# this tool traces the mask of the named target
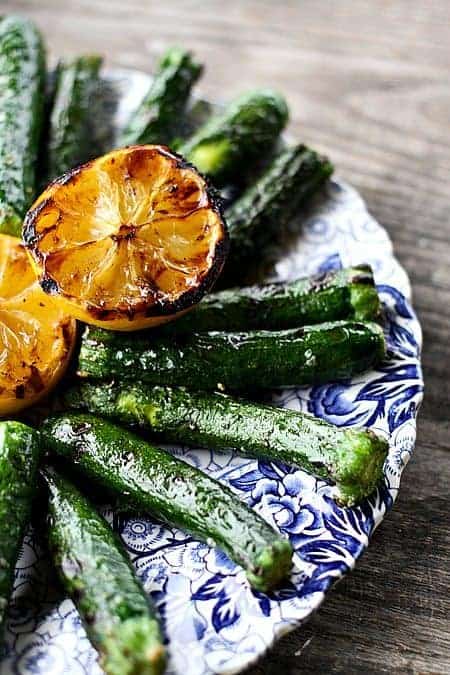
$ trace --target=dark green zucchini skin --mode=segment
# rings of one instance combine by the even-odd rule
[[[49,448],[65,458],[88,478],[98,482],[116,495],[124,506],[153,514],[162,521],[188,532],[212,545],[216,545],[246,570],[250,583],[259,590],[269,590],[278,584],[290,571],[292,550],[288,541],[282,538],[260,517],[227,488],[192,466],[149,444],[137,436],[105,420],[86,414],[64,414],[44,421],[42,433]]]
[[[281,150],[259,179],[250,186],[226,211],[225,215],[230,237],[230,252],[221,279],[221,285],[236,285],[248,278],[251,269],[257,266],[266,257],[269,246],[280,241],[287,225],[307,201],[333,173],[333,167],[329,160],[303,145],[299,145]]]
[[[119,137],[118,141],[119,145],[126,145],[154,143],[169,145],[177,131],[180,122],[180,118],[186,107],[192,87],[200,77],[203,67],[194,60],[190,52],[177,48],[171,48],[165,53],[160,61],[149,90],[136,111],[132,115]]]
[[[44,471],[43,475],[48,487],[49,499],[49,519],[48,532],[49,546],[56,569],[65,589],[77,607],[91,641],[99,652],[101,665],[108,675],[157,675],[165,670],[165,653],[157,618],[148,598],[135,575],[130,562],[119,540],[107,523],[69,481],[52,471]]]
[[[288,120],[288,110],[286,102],[282,96],[270,90],[256,90],[240,96],[227,106],[223,113],[213,117],[208,121],[179,147],[178,151],[201,172],[209,176],[215,185],[223,185],[228,181],[239,183],[241,175],[250,173],[253,165],[270,156],[281,132]]]
[[[90,159],[93,153],[92,144],[90,119],[93,113],[94,98],[99,86],[99,73],[103,58],[97,55],[85,55],[66,62],[62,61],[57,65],[54,98],[50,119],[47,157],[48,167],[48,180],[52,180],[72,168]]]
[[[371,268],[367,264],[319,274],[308,278],[240,288],[229,289],[209,294],[188,313],[179,319],[166,325],[158,331],[159,335],[173,334],[179,335],[195,332],[215,330],[222,331],[234,331],[262,329],[277,330],[343,319],[368,320],[377,319],[380,313],[380,303]]]
[[[278,461],[301,468],[336,484],[336,498],[345,505],[351,505],[371,493],[381,479],[383,466],[389,447],[387,442],[367,429],[340,428],[303,413],[235,399],[220,393],[190,392],[183,388],[157,387],[141,384],[130,385],[83,383],[68,392],[66,400],[70,406],[86,409],[90,412],[115,419],[129,426],[140,426],[165,441],[222,450],[232,449],[249,456]]]
[[[149,334],[125,336],[90,327],[84,332],[79,357],[79,375],[96,379],[111,379],[136,380],[152,384],[162,384],[208,390],[221,389],[242,390],[291,386],[320,383],[348,378],[377,364],[385,356],[385,344],[382,329],[375,323],[342,321],[280,331],[216,332],[195,333],[175,339],[169,337],[152,340]]]
[[[32,509],[32,502],[36,492],[38,466],[41,454],[41,447],[38,432],[19,422],[13,421],[1,421],[0,426],[0,517],[2,524],[2,532],[0,540],[0,630],[2,630],[7,605],[12,590],[15,566],[20,550],[25,529],[29,522]]]
[[[18,16],[8,16],[0,19],[0,71],[2,79],[0,89],[0,232],[20,236],[23,217],[34,199],[36,188],[36,167],[44,114],[45,88],[45,53],[41,36],[34,25],[26,18]]]

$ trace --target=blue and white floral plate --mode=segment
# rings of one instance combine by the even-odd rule
[[[315,202],[304,225],[302,235],[276,268],[276,278],[288,279],[323,270],[365,262],[372,264],[385,311],[389,358],[377,369],[344,382],[285,391],[276,396],[276,404],[314,414],[340,426],[365,425],[390,439],[390,452],[385,466],[383,486],[359,506],[349,509],[339,508],[331,498],[331,487],[302,471],[269,462],[250,461],[234,455],[197,449],[177,448],[172,451],[228,485],[292,542],[295,549],[295,568],[288,583],[271,597],[251,590],[242,571],[218,551],[180,532],[144,518],[128,520],[105,509],[105,513],[122,537],[139,576],[159,608],[167,639],[170,658],[169,673],[181,675],[231,674],[239,672],[262,655],[278,637],[299,626],[317,609],[331,585],[352,569],[369,542],[371,534],[391,508],[398,492],[401,473],[413,450],[416,433],[416,416],[422,397],[423,384],[420,362],[421,330],[410,304],[411,291],[407,276],[394,257],[388,234],[370,215],[359,195],[341,180],[335,178]],[[7,653],[0,670],[2,674],[39,675],[98,675],[101,671],[72,602],[60,596],[40,545],[31,532],[26,538],[16,572],[15,594],[7,626]],[[111,97],[107,107],[115,123],[120,124],[137,102],[150,81],[147,75],[129,71],[115,71],[106,80]]]

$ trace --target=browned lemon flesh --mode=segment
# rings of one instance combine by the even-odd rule
[[[0,233],[0,416],[10,415],[33,404],[40,398],[49,392],[62,375],[68,363],[75,340],[77,322],[56,306],[41,289],[25,249],[19,239]]]
[[[166,322],[195,304],[209,289],[221,271],[226,250],[226,229],[217,204],[205,181],[196,170],[163,146],[148,145],[128,147],[114,151],[67,173],[49,186],[37,200],[27,215],[24,227],[24,240],[29,250],[44,290],[53,296],[60,306],[82,321],[117,330],[134,330]]]

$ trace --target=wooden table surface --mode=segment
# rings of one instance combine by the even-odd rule
[[[164,47],[176,43],[192,48],[208,67],[199,89],[204,96],[227,99],[245,88],[270,85],[286,93],[292,110],[291,134],[330,154],[342,176],[358,188],[373,214],[390,232],[398,257],[411,275],[415,306],[423,325],[426,396],[420,415],[416,454],[404,475],[402,489],[395,510],[376,532],[370,549],[352,574],[339,584],[310,623],[285,638],[251,673],[331,673],[354,674],[389,673],[419,675],[450,674],[450,455],[449,450],[450,376],[449,308],[450,304],[450,3],[445,0],[372,0],[235,1],[69,0],[1,0],[1,12],[20,11],[35,19],[47,38],[52,57],[90,51],[104,52],[108,64],[151,70]]]

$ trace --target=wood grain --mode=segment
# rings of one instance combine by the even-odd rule
[[[310,624],[285,638],[251,673],[311,673],[436,675],[450,673],[450,540],[449,536],[450,496],[449,412],[450,408],[450,351],[449,328],[450,286],[450,81],[450,3],[445,0],[388,0],[348,2],[313,0],[276,2],[227,0],[154,2],[133,0],[2,0],[1,11],[21,11],[34,18],[46,35],[52,57],[90,51],[104,52],[108,64],[135,67],[150,71],[165,45],[176,43],[192,48],[208,66],[200,87],[202,95],[227,99],[240,90],[260,85],[276,86],[287,94],[292,111],[291,134],[330,154],[343,177],[359,188],[374,215],[390,231],[398,256],[412,278],[415,304],[423,325],[426,396],[421,414],[416,455],[405,475],[397,507],[375,535],[371,548],[354,573],[340,583]]]

